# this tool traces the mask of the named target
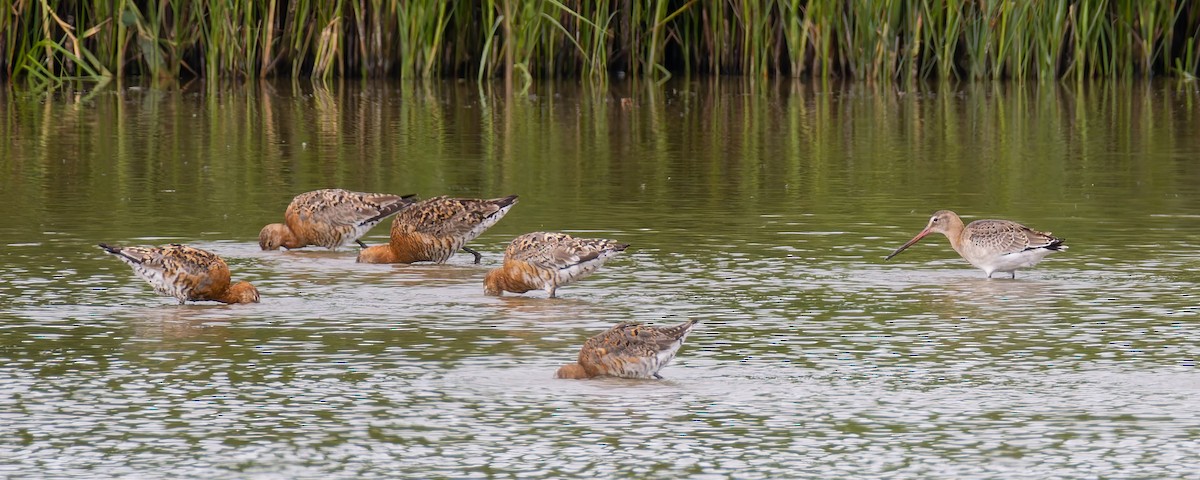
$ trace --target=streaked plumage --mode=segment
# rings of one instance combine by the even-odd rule
[[[1067,249],[1063,239],[1054,237],[1048,232],[1038,232],[1018,223],[1006,220],[976,220],[965,226],[957,213],[947,210],[942,210],[934,213],[924,230],[884,259],[890,259],[931,233],[943,233],[950,241],[952,248],[971,264],[985,271],[989,279],[994,272],[1009,272],[1014,279],[1016,269],[1031,267],[1053,252]]]
[[[612,376],[628,378],[663,378],[657,373],[672,360],[698,320],[691,320],[671,327],[659,328],[632,323],[623,322],[602,333],[587,340],[580,351],[577,362],[563,366],[556,373],[556,378],[580,379],[601,376]]]
[[[610,258],[624,251],[630,245],[605,239],[576,238],[564,233],[534,232],[519,236],[506,248],[503,266],[489,272],[484,279],[485,293],[491,295],[500,295],[504,292],[522,293],[532,290],[546,290],[553,299],[557,288],[591,274]]]
[[[226,303],[251,303],[260,301],[259,292],[248,281],[231,285],[229,266],[217,255],[201,249],[178,244],[172,244],[159,247],[116,247],[100,243],[99,247],[130,265],[138,275],[151,284],[158,293],[174,297],[182,304],[188,301],[216,301]]]
[[[465,246],[501,219],[517,202],[517,194],[494,199],[470,199],[441,196],[418,202],[400,212],[394,219],[388,245],[373,246],[360,251],[358,263],[410,263],[426,261],[444,263],[459,249],[475,255],[474,263],[479,263],[481,258],[479,253]]]
[[[416,201],[416,195],[397,195],[378,193],[355,192],[339,189],[323,189],[296,195],[285,211],[285,224],[268,224],[260,231],[259,243],[262,250],[274,250],[281,247],[291,249],[312,245],[335,249],[355,242],[366,248],[358,239],[388,216],[396,213]]]

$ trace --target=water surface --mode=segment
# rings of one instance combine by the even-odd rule
[[[505,100],[464,84],[349,83],[333,87],[291,84],[171,90],[133,88],[44,97],[17,92],[0,95],[0,188],[7,202],[0,232],[0,475],[58,477],[314,478],[483,477],[991,478],[1188,477],[1200,469],[1194,449],[1200,439],[1200,301],[1200,127],[1194,83],[933,86],[915,90],[783,82],[752,86],[723,79],[672,83],[660,88],[621,82],[601,91],[551,84],[530,97]],[[462,253],[445,265],[358,265],[353,249],[261,252],[257,230],[280,219],[287,202],[298,192],[334,186],[366,191],[485,197],[521,194],[520,204],[472,245],[485,254],[480,266]],[[611,238],[634,245],[592,277],[559,290],[560,295],[482,296],[482,278],[514,236],[539,229]],[[1015,277],[988,280],[934,236],[886,263],[882,257],[918,232],[934,209],[953,208],[967,219],[1008,218],[1066,238],[1070,249]],[[94,246],[186,242],[222,254],[238,278],[256,284],[264,300],[257,305],[174,304]],[[552,379],[555,368],[572,360],[584,340],[621,320],[671,324],[690,317],[702,321],[660,381]],[[366,237],[368,244],[386,242],[386,225]]]

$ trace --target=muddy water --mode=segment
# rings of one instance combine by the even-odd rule
[[[0,96],[0,188],[7,203],[0,225],[0,475],[58,477],[314,478],[481,477],[992,478],[1187,477],[1200,470],[1200,371],[1200,127],[1195,84],[973,85],[906,90],[786,83],[753,86],[708,80],[656,87],[619,83],[602,92],[556,84],[508,101],[464,84],[353,83],[333,88],[286,84],[207,90],[114,89],[48,97],[11,93]],[[277,221],[295,193],[330,186],[401,194],[479,196],[521,195],[520,205],[472,245],[485,255],[481,266],[462,253],[445,265],[357,265],[353,249],[261,252],[255,244],[259,227]],[[592,277],[559,290],[560,295],[482,296],[482,278],[514,236],[538,229],[612,238],[634,245]],[[1066,238],[1070,249],[1008,279],[987,280],[935,236],[886,263],[882,257],[921,230],[932,210],[952,208],[968,219],[1005,217]],[[94,246],[186,242],[222,254],[238,278],[258,285],[260,305],[175,305]],[[702,321],[660,381],[551,379],[556,366],[571,361],[584,339],[621,320],[677,323],[688,317]],[[364,240],[383,243],[387,230],[379,226]]]

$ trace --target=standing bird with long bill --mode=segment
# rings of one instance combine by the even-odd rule
[[[924,230],[885,258],[889,260],[931,233],[941,233],[947,237],[955,251],[972,265],[983,270],[989,279],[996,272],[1008,272],[1015,280],[1015,270],[1023,268],[1032,267],[1049,254],[1067,249],[1063,239],[1052,236],[1049,232],[1041,232],[1012,221],[988,219],[977,220],[965,225],[955,211],[941,210],[933,214]]]

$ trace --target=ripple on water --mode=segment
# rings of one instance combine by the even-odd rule
[[[7,289],[32,291],[11,303],[3,329],[5,390],[0,405],[0,433],[9,439],[1,472],[38,471],[48,476],[222,476],[391,478],[397,476],[647,477],[652,476],[782,478],[802,472],[821,477],[1007,477],[1070,478],[1117,475],[1178,478],[1193,474],[1196,409],[1197,308],[1190,283],[1175,274],[1191,260],[1117,261],[1082,254],[1075,262],[1022,272],[1018,280],[988,280],[956,258],[885,264],[861,255],[865,242],[817,262],[821,245],[786,247],[760,242],[745,252],[723,247],[727,238],[696,237],[703,247],[685,254],[651,247],[621,257],[551,301],[543,293],[495,298],[480,295],[482,274],[500,261],[490,254],[480,266],[463,256],[446,265],[357,265],[352,251],[260,252],[253,243],[199,243],[227,257],[237,277],[257,283],[264,301],[256,305],[174,305],[174,300],[155,295],[123,265],[101,257],[96,268],[56,264],[0,268],[15,281]],[[583,340],[624,319],[670,324],[693,316],[702,322],[659,382],[622,380],[562,381],[551,378],[557,367],[574,359]]]

